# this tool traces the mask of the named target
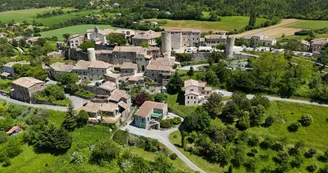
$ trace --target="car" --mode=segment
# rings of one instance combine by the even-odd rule
[[[217,94],[221,96],[225,96],[224,95],[223,93],[218,91]]]

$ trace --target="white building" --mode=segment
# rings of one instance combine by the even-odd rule
[[[183,48],[184,47],[195,47],[199,46],[201,33],[199,30],[193,30],[175,29],[171,29],[171,30],[166,31],[171,33],[171,45],[173,50],[178,49],[178,50]]]
[[[157,39],[160,35],[155,32],[156,31],[148,30],[150,31],[146,31],[136,32],[135,34],[132,38],[132,45],[137,46],[141,46],[141,43],[144,42],[148,42],[149,45],[156,45],[156,37]]]
[[[85,38],[86,37],[82,34],[75,34],[77,35],[73,35],[69,37],[68,42],[69,40],[69,45],[71,49],[75,48],[75,49],[80,47],[80,45],[84,42]]]
[[[185,105],[188,106],[196,106],[204,103],[204,102],[207,98],[209,96],[212,94],[212,88],[210,87],[206,87],[206,82],[199,82],[195,80],[188,80],[184,82],[185,98]]]
[[[79,60],[75,65],[72,70],[73,73],[75,73],[80,76],[82,80],[91,81],[93,81],[103,79],[105,74],[109,74],[113,72],[110,71],[113,69],[112,65],[105,62],[96,60],[94,61],[89,61]]]
[[[256,45],[260,43],[262,44],[258,46],[273,46],[278,42],[274,39],[272,39],[267,36],[263,35],[257,35],[253,36],[250,38],[255,40],[255,43]]]

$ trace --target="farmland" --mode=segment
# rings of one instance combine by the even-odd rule
[[[87,29],[92,29],[96,26],[91,24],[89,25],[79,25],[67,27],[61,28],[59,29],[42,32],[40,33],[42,37],[49,37],[54,36],[58,37],[59,40],[63,40],[63,34],[68,33],[72,35],[74,34],[78,34],[85,33]],[[115,29],[115,27],[113,27],[110,25],[96,25],[101,29]]]
[[[5,22],[10,22],[15,19],[15,22],[19,22],[26,21],[30,23],[34,20],[43,24],[49,26],[60,23],[60,22],[70,20],[68,19],[76,18],[84,16],[91,14],[92,14],[97,10],[89,10],[68,14],[66,14],[55,16],[44,18],[38,18],[36,17],[37,13],[40,13],[55,10],[60,8],[41,8],[39,9],[31,9],[23,10],[11,11],[1,12],[0,15],[0,21]],[[63,11],[74,10],[71,8],[64,8]]]
[[[212,30],[213,31],[232,31],[236,29],[238,30],[243,28],[247,25],[249,21],[249,17],[243,16],[229,16],[227,17],[221,17],[221,21],[212,22],[210,21],[206,21],[186,20],[178,20],[158,19],[152,19],[154,20],[164,22],[162,21],[166,21],[166,24],[163,25],[163,28],[169,29],[174,28],[187,28],[198,29],[204,31],[204,32]],[[258,18],[257,20],[257,24],[261,24],[266,20],[262,18]],[[209,15],[205,13],[207,17]]]
[[[293,23],[289,25],[286,26],[290,28],[294,28],[311,29],[316,29],[327,28],[328,26],[328,21],[311,20],[300,20],[300,21]]]

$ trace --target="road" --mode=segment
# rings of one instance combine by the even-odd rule
[[[308,101],[304,100],[291,99],[285,98],[274,97],[270,96],[266,96],[269,100],[274,101],[281,101],[297,103],[312,105],[326,107],[328,107],[328,104],[322,104],[315,102]],[[219,92],[223,94],[222,96],[226,97],[230,97],[232,96],[232,92],[231,92],[224,90],[214,90],[214,92]],[[247,97],[249,99],[253,98],[254,96],[255,95],[248,94]]]
[[[3,100],[7,101],[7,102],[19,105],[31,107],[43,109],[50,110],[63,111],[67,111],[67,107],[60,106],[46,105],[38,104],[34,104],[18,101],[6,96],[0,95],[0,99]]]
[[[182,70],[190,70],[190,67],[193,67],[194,69],[194,71],[200,71],[199,68],[204,66],[208,66],[210,64],[196,64],[198,65],[194,65],[184,66],[180,68],[177,69]]]
[[[202,173],[205,173],[205,171],[204,171],[197,166],[192,162],[184,155],[170,142],[169,138],[169,134],[173,132],[178,130],[178,128],[174,128],[167,130],[164,131],[160,130],[150,130],[142,129],[129,125],[131,123],[127,123],[129,124],[125,126],[120,128],[122,130],[126,130],[126,128],[129,132],[130,133],[151,138],[156,139],[166,146],[169,149],[173,152],[176,153],[179,158],[187,165],[192,169],[196,171],[198,171]]]

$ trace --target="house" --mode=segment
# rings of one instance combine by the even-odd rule
[[[106,81],[110,81],[116,84],[117,88],[119,87],[119,82],[120,74],[110,73],[112,74],[106,74],[105,73],[104,78]]]
[[[318,38],[320,39],[315,39],[310,42],[310,48],[312,52],[321,52],[321,50],[324,46],[324,45],[328,43],[328,38]]]
[[[13,81],[13,88],[10,93],[11,98],[25,102],[31,102],[33,93],[40,91],[45,89],[45,82],[43,81],[41,81],[32,77],[22,77]]]
[[[7,77],[11,77],[9,76],[13,77],[14,75],[14,70],[13,66],[17,64],[24,65],[29,65],[30,63],[26,61],[19,61],[15,62],[9,62],[3,65],[1,71],[2,69],[2,73],[4,73],[0,75],[2,76],[6,74]]]
[[[123,63],[120,67],[120,76],[132,76],[136,74],[138,70],[137,64],[136,64],[129,62],[123,62]]]
[[[148,42],[148,44],[153,46],[157,44],[156,42],[156,38],[158,38],[161,36],[154,31],[150,30],[149,31],[145,31],[137,32],[135,34],[132,38],[132,45],[137,46],[141,46],[142,42]]]
[[[171,45],[173,50],[179,50],[184,48],[185,47],[198,47],[200,43],[200,38],[201,34],[200,30],[196,30],[178,29],[172,29],[167,31],[171,36]]]
[[[75,73],[80,76],[82,80],[89,81],[91,81],[103,79],[105,74],[109,74],[113,68],[112,69],[112,65],[105,62],[96,60],[91,61],[79,60],[72,69],[72,72]]]
[[[63,63],[62,62],[58,62],[56,63],[55,63],[51,65],[50,66],[50,73],[52,78],[57,79],[55,78],[59,75],[68,74],[66,73],[71,73],[74,66],[75,65]]]
[[[108,43],[107,39],[107,35],[108,35],[114,31],[111,29],[100,30],[98,26],[94,26],[96,27],[93,29],[87,30],[86,37],[93,42],[98,45],[107,45]]]
[[[117,104],[108,102],[102,103],[104,102],[94,102],[90,101],[85,105],[78,109],[78,111],[85,110],[90,116],[89,121],[97,123],[114,124],[119,125],[121,118],[126,118],[128,115],[130,111],[130,106],[125,104]]]
[[[206,87],[206,82],[201,82],[194,80],[188,80],[184,81],[185,99],[185,105],[188,106],[196,106],[202,104],[207,98],[209,96],[212,94],[212,88],[210,87]]]
[[[98,86],[97,89],[98,90],[97,93],[101,95],[111,95],[112,92],[116,89],[117,89],[117,87],[116,83],[109,81],[105,81],[105,82]]]
[[[111,94],[108,99],[110,101],[108,102],[118,103],[123,102],[129,105],[131,105],[132,101],[131,103],[131,96],[127,93],[126,92],[126,91],[118,89],[115,89]]]
[[[156,59],[152,59],[146,68],[145,75],[146,76],[150,78],[154,81],[159,83],[166,86],[171,76],[171,72],[173,72],[173,68],[174,60],[169,58],[158,58]]]
[[[264,35],[254,35],[256,36],[252,36],[251,39],[252,39],[256,42],[253,43],[257,44],[255,45],[262,44],[258,46],[273,46],[278,42],[274,39],[272,39]]]
[[[13,126],[10,130],[5,133],[8,135],[14,135],[20,132],[21,132],[21,128],[18,126]]]
[[[75,49],[79,48],[81,44],[85,41],[85,37],[84,34],[77,34],[70,36],[68,39],[69,45],[72,50],[74,48]]]
[[[135,126],[140,128],[147,129],[156,128],[154,129],[159,129],[160,125],[160,119],[161,119],[167,116],[168,112],[168,108],[167,104],[163,103],[156,102],[150,101],[145,101],[139,109],[135,114],[134,122]]]
[[[227,36],[225,35],[205,35],[204,38],[201,39],[200,45],[202,46],[206,46],[214,48],[216,47],[216,45],[222,44],[226,44],[226,42]]]

